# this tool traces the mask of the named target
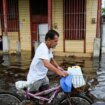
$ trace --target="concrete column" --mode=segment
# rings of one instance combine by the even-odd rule
[[[100,38],[95,38],[94,41],[94,46],[93,53],[93,57],[99,57],[100,53]]]
[[[3,35],[3,40],[2,38],[3,42],[3,51],[4,53],[8,53],[9,49],[9,40],[7,35]]]
[[[17,54],[21,54],[21,44],[19,40],[18,40],[16,44],[16,52]]]
[[[7,34],[7,1],[5,0],[3,0],[3,11],[4,23],[4,27],[3,40],[3,51],[4,53],[9,51],[9,42]]]

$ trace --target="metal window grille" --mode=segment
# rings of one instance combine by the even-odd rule
[[[86,8],[85,10],[86,6],[86,0],[64,0],[64,28],[65,40],[84,40],[85,30],[86,24],[85,20],[86,22]]]
[[[18,31],[19,29],[19,25],[18,21],[19,23],[18,18],[18,0],[7,0],[7,21],[8,27],[8,31]]]
[[[19,18],[18,13],[18,0],[7,0],[7,25],[8,29],[7,27],[8,32],[12,32],[19,31],[19,20],[18,16]],[[4,23],[3,18],[4,20],[3,11],[3,4],[2,0],[0,0],[0,4],[1,2],[0,7],[0,13],[1,19],[2,31],[4,31]]]

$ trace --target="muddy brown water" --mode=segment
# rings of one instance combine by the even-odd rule
[[[29,52],[25,52],[21,54],[21,55],[22,56],[13,54],[9,55],[0,55],[0,91],[6,90],[7,91],[16,91],[15,86],[15,82],[19,80],[26,80],[26,78],[29,68],[32,58],[31,54]],[[96,59],[90,58],[78,58],[74,56],[68,56],[62,57],[56,56],[54,57],[55,59],[61,67],[63,67],[66,71],[68,67],[71,66],[77,65],[81,67],[84,75],[89,79],[87,80],[93,80],[92,87],[93,87],[97,84],[96,77],[96,72],[99,67],[99,61],[96,57]],[[55,85],[59,83],[59,77],[53,73],[52,72],[48,72],[48,76],[50,80],[50,84],[51,86]],[[89,89],[89,88],[86,87],[84,88]]]
[[[28,72],[29,68],[32,58],[30,53],[25,53],[27,52],[23,53],[22,53],[21,57],[20,55],[11,54],[13,55],[6,55],[2,56],[1,54],[0,59],[0,82],[1,86],[0,84],[0,89],[5,89],[7,90],[14,86],[15,81],[20,80],[25,80]],[[56,61],[57,61],[60,66],[66,70],[70,66],[78,65],[82,68],[83,74],[84,74],[89,78],[94,78],[96,76],[96,72],[98,68],[99,64],[99,63],[98,59],[86,58],[78,58],[74,56],[64,57],[54,56],[56,57],[54,57]],[[56,76],[57,78],[57,75],[56,75],[51,72],[49,72],[48,75],[50,79],[50,81],[51,83],[55,81],[56,81],[58,80],[54,77]]]

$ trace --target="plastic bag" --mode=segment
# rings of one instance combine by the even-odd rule
[[[29,86],[29,82],[25,81],[21,81],[23,80],[15,82],[15,86],[17,90],[20,90],[28,87]]]
[[[64,77],[63,76],[60,80],[60,85],[64,92],[71,92],[72,88],[72,75],[70,73],[68,76]]]

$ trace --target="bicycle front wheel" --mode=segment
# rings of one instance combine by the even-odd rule
[[[92,105],[92,101],[86,96],[80,96],[82,95],[78,96],[80,95],[75,96],[71,96],[68,94],[69,95],[65,95],[61,97],[61,98],[56,100],[56,104],[55,102],[54,105]]]
[[[18,104],[22,101],[20,97],[16,94],[15,94],[8,92],[0,92],[0,105],[20,105]]]
[[[68,98],[63,99],[59,104],[60,105],[91,105],[91,103],[86,99],[82,97],[78,97],[74,96],[76,97],[70,97],[70,99]]]

